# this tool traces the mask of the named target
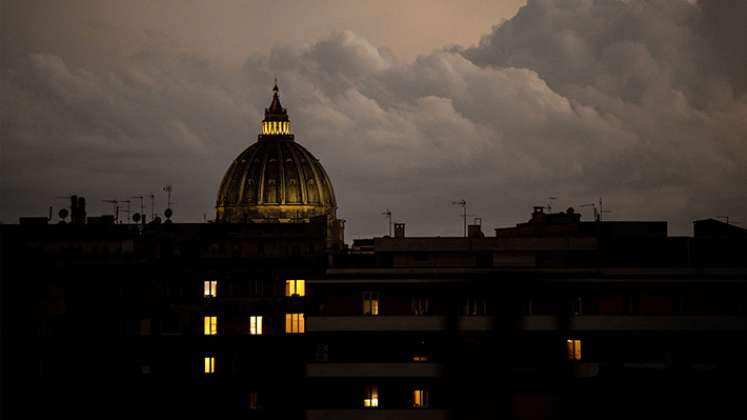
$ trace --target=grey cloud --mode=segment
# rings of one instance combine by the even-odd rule
[[[333,179],[342,216],[348,220],[349,238],[383,233],[384,223],[380,212],[390,207],[412,234],[460,235],[459,211],[449,202],[464,198],[488,226],[510,224],[525,219],[531,205],[543,204],[549,195],[559,196],[558,206],[573,206],[603,196],[619,218],[672,219],[675,232],[687,233],[691,219],[726,214],[747,218],[747,197],[743,186],[747,176],[747,102],[733,63],[714,60],[713,44],[719,37],[709,19],[725,12],[679,1],[530,1],[515,17],[499,25],[474,48],[445,48],[404,63],[353,32],[338,32],[306,44],[289,44],[249,56],[240,69],[227,71],[198,56],[160,48],[133,55],[119,70],[106,72],[72,66],[52,54],[34,55],[13,63],[2,79],[10,136],[4,147],[4,189],[18,197],[18,203],[5,207],[3,218],[29,208],[43,208],[47,199],[66,191],[87,193],[98,198],[132,195],[175,183],[178,219],[197,220],[211,211],[219,179],[236,154],[253,142],[263,109],[267,104],[273,77],[279,77],[283,104],[288,108],[298,140],[320,158]],[[40,169],[27,176],[28,161],[38,163]]]

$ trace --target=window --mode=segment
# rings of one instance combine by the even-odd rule
[[[485,300],[473,297],[471,297],[466,299],[463,310],[463,315],[470,316],[487,315],[487,305]]]
[[[258,395],[257,391],[250,391],[248,397],[248,401],[249,409],[254,410],[258,409]]]
[[[411,300],[411,308],[413,315],[425,315],[428,313],[429,305],[429,299],[426,297],[413,297]]]
[[[567,339],[567,355],[568,359],[573,360],[580,361],[582,356],[582,351],[581,349],[582,343],[580,339]]]
[[[379,292],[363,292],[363,314],[375,316],[379,315]]]
[[[204,316],[204,335],[217,335],[217,316]]]
[[[287,313],[285,317],[285,330],[286,334],[305,333],[305,328],[304,313]]]
[[[583,302],[581,297],[580,296],[571,301],[571,311],[573,315],[578,316],[583,315]]]
[[[215,372],[215,357],[213,356],[208,356],[204,357],[204,373],[207,374],[214,374]]]
[[[285,285],[285,296],[289,297],[294,296],[305,296],[305,280],[286,280]]]
[[[413,389],[413,408],[428,408],[428,392],[423,389]]]
[[[317,343],[315,360],[318,361],[323,361],[325,362],[329,360],[329,345],[325,343],[321,343],[323,344],[318,344]]]
[[[249,289],[250,287],[249,293],[251,296],[258,297],[262,297],[263,295],[263,280],[261,279],[252,279],[249,283]]]
[[[263,333],[262,318],[264,317],[260,316],[250,316],[250,334],[253,335],[262,335]]]
[[[428,360],[427,356],[421,355],[416,355],[412,357],[413,362],[427,362]]]
[[[217,296],[217,281],[215,280],[205,280],[204,283],[204,297],[213,297],[213,298]]]
[[[141,319],[140,322],[140,335],[143,336],[147,336],[151,335],[151,320],[149,319]]]
[[[378,389],[376,385],[367,385],[364,390],[364,397],[363,404],[365,408],[369,408],[378,407]]]

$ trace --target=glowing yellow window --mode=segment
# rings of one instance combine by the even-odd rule
[[[292,296],[305,296],[305,280],[286,280],[285,285],[285,296],[289,297]]]
[[[217,316],[204,316],[204,335],[217,335]]]
[[[427,362],[428,360],[427,356],[421,355],[416,355],[412,357],[413,362]]]
[[[217,281],[215,280],[205,280],[204,283],[204,297],[216,297],[217,295]]]
[[[577,360],[577,361],[581,360],[582,354],[582,343],[580,339],[567,339],[567,355],[568,359],[573,360]]]
[[[285,317],[285,333],[290,334],[305,333],[305,322],[303,313],[287,313]]]
[[[250,316],[250,334],[253,335],[262,335],[263,331],[262,322],[262,316]]]
[[[379,315],[379,292],[363,292],[363,314],[375,316]]]
[[[208,356],[204,357],[204,373],[207,374],[214,374],[215,372],[215,357],[211,356]]]
[[[415,389],[413,392],[413,408],[424,408],[428,407],[428,394],[426,390],[422,389]]]
[[[371,408],[378,407],[378,401],[379,403],[378,394],[378,389],[376,385],[366,385],[364,392],[364,397],[363,404],[365,408]]]

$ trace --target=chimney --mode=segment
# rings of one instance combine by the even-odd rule
[[[71,224],[86,224],[85,198],[74,195],[71,198],[70,214],[71,218]]]
[[[70,197],[70,210],[71,224],[78,224],[79,217],[78,214],[78,198],[75,194]]]
[[[85,222],[87,213],[86,212],[86,205],[85,198],[83,197],[79,197],[78,200],[78,223],[80,224],[84,224]]]
[[[405,238],[405,223],[394,223],[394,237],[397,238]]]

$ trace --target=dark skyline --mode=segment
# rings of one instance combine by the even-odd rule
[[[232,158],[254,141],[276,76],[298,140],[320,159],[336,187],[340,217],[347,220],[347,239],[385,234],[386,220],[380,213],[388,207],[413,235],[461,235],[462,222],[453,200],[467,199],[470,213],[482,218],[487,230],[519,221],[532,205],[543,205],[553,195],[556,210],[604,198],[613,219],[670,220],[670,234],[690,234],[691,220],[722,216],[747,224],[747,48],[744,34],[745,2],[629,1],[555,1],[495,6],[480,1],[460,9],[441,3],[406,2],[404,6],[323,2],[313,8],[287,3],[229,3],[215,7],[190,2],[102,6],[89,2],[7,2],[3,4],[2,124],[0,221],[15,224],[19,216],[46,215],[48,206],[63,207],[65,202],[54,197],[75,194],[87,196],[91,215],[112,211],[101,201],[155,192],[160,213],[166,200],[163,185],[174,185],[175,221],[194,222],[213,217],[218,184]]]

